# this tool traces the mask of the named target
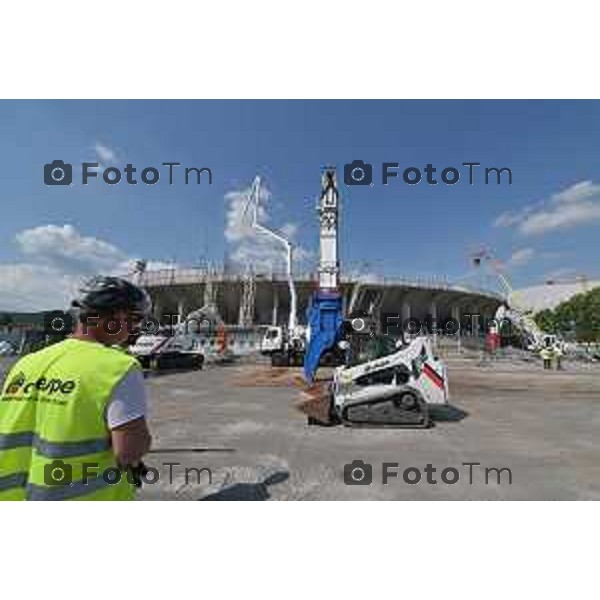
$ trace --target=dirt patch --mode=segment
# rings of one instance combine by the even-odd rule
[[[268,366],[259,366],[245,369],[240,373],[235,375],[231,381],[231,385],[239,387],[304,387],[305,384],[299,368],[276,368]]]
[[[285,367],[273,367],[265,365],[251,367],[245,368],[234,376],[231,381],[231,385],[239,387],[293,387],[303,390],[308,390],[311,386],[306,383],[303,377],[301,368]],[[326,376],[320,376],[313,385],[324,383],[330,381],[330,377]]]
[[[296,408],[309,417],[322,424],[329,424],[331,420],[330,407],[330,395],[328,382],[318,382],[310,386],[306,386],[304,390],[300,392],[300,401],[296,404]]]

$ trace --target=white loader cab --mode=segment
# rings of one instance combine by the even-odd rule
[[[406,344],[386,335],[377,335],[372,337],[366,337],[357,352],[352,352],[346,365],[335,370],[332,388],[333,410],[338,421],[350,426],[370,425],[388,427],[428,427],[431,423],[428,409],[430,405],[446,405],[449,399],[448,380],[446,365],[435,354],[429,337],[418,337]]]

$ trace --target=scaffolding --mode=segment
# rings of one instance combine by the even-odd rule
[[[242,284],[242,292],[240,304],[238,324],[241,326],[250,326],[254,324],[254,318],[256,294],[256,283],[253,271],[250,267],[248,267],[244,276]]]

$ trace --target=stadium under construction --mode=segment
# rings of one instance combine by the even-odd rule
[[[202,317],[206,312],[224,328],[240,333],[228,339],[228,346],[234,353],[243,354],[259,348],[261,327],[271,328],[277,331],[267,331],[267,339],[272,334],[278,341],[279,348],[293,364],[298,355],[307,352],[306,377],[311,380],[320,358],[335,347],[342,337],[343,321],[360,313],[371,317],[375,327],[382,329],[384,315],[394,315],[398,319],[394,324],[404,326],[411,319],[430,323],[434,329],[453,321],[452,334],[464,331],[458,324],[464,324],[466,315],[479,314],[480,323],[469,322],[469,333],[485,333],[487,322],[495,317],[503,298],[489,292],[454,285],[442,280],[423,281],[372,276],[354,277],[346,275],[340,267],[338,235],[340,196],[334,169],[325,169],[321,177],[321,191],[317,205],[319,229],[319,263],[315,273],[297,274],[293,267],[293,244],[285,235],[260,223],[261,179],[256,177],[247,196],[243,213],[248,229],[281,247],[286,265],[285,273],[258,273],[249,266],[243,275],[230,273],[222,269],[206,268],[147,270],[145,262],[139,260],[131,277],[150,293],[153,303],[153,317],[169,325],[187,321],[191,315]]]
[[[207,268],[174,269],[142,272],[136,276],[137,281],[147,289],[153,301],[153,316],[162,320],[165,315],[174,315],[174,321],[183,320],[191,312],[203,306],[215,306],[224,323],[229,326],[247,328],[288,323],[291,299],[285,274],[231,274]],[[465,314],[480,314],[482,319],[492,319],[503,301],[502,297],[492,292],[464,287],[441,280],[413,280],[397,278],[342,278],[340,288],[347,312],[362,310],[374,315],[396,312],[402,319],[415,318],[423,321],[429,314],[439,322],[452,318],[460,321]],[[309,273],[294,277],[297,294],[299,323],[305,323],[310,298],[317,285],[316,277]]]

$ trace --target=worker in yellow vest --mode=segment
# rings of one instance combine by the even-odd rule
[[[136,470],[142,457],[149,449],[151,440],[146,421],[147,403],[140,364],[135,358],[110,346],[126,341],[136,321],[150,312],[150,298],[144,290],[123,279],[112,277],[96,277],[86,283],[71,306],[78,320],[73,335],[63,341],[21,358],[10,370],[0,396],[0,500],[130,500],[134,498]]]
[[[547,370],[552,369],[552,361],[554,357],[554,352],[552,348],[548,344],[541,349],[540,353],[543,363],[543,368]]]
[[[557,342],[554,347],[555,362],[555,366],[556,370],[562,370],[562,359],[565,353],[564,350],[564,344],[561,342]]]

